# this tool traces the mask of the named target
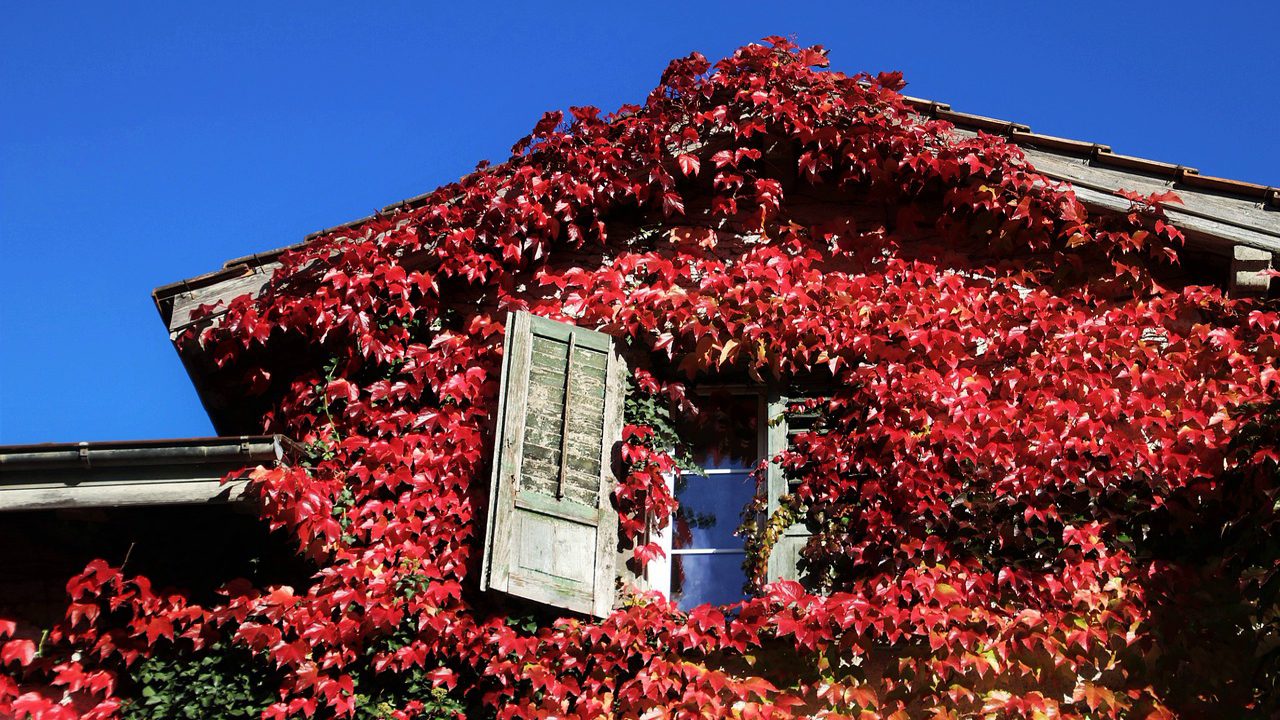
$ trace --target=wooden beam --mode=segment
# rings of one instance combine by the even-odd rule
[[[0,446],[0,512],[23,510],[230,502],[242,499],[248,478],[237,475],[224,484],[223,478],[253,466],[285,464],[301,450],[291,441],[279,435],[142,441]]]
[[[273,261],[260,265],[249,265],[237,266],[238,274],[233,274],[224,271],[224,276],[211,283],[179,290],[163,296],[157,295],[158,306],[163,301],[161,311],[171,336],[176,336],[196,322],[191,320],[191,312],[202,305],[220,305],[209,320],[225,314],[227,303],[243,294],[257,296],[281,264]]]
[[[54,476],[21,478],[27,481],[0,487],[0,511],[132,506],[146,506],[235,502],[242,499],[248,481],[243,479],[222,483],[221,470],[202,474],[197,471],[171,474],[151,468],[130,472],[117,468],[104,472],[94,473],[94,477],[86,481],[87,472],[63,471]]]
[[[1280,212],[1269,208],[1262,199],[1252,199],[1190,187],[1171,178],[1157,176],[1147,172],[1093,164],[1086,158],[1031,145],[1022,147],[1026,159],[1039,172],[1055,180],[1070,183],[1080,200],[1092,209],[1120,212],[1128,210],[1129,202],[1114,193],[1119,190],[1130,190],[1147,194],[1173,190],[1182,202],[1162,205],[1172,223],[1188,234],[1188,243],[1226,255],[1235,244],[1280,254]],[[956,129],[955,136],[963,138],[975,137],[977,133],[964,129]]]
[[[1253,297],[1267,297],[1271,278],[1265,273],[1275,266],[1275,256],[1269,251],[1243,245],[1235,245],[1233,251],[1228,289],[1228,293],[1232,298]]]

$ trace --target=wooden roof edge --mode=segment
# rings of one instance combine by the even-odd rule
[[[1106,145],[1084,141],[1018,130],[1011,133],[1011,139],[1018,145],[1032,145],[1057,152],[1085,157],[1090,157],[1102,153],[1112,153],[1111,147]]]
[[[152,292],[152,297],[157,302],[184,292],[215,284],[231,277],[236,277],[243,274],[248,263],[236,263],[228,262],[221,268],[217,270],[157,287]],[[278,252],[282,252],[288,248],[280,248]]]
[[[1191,187],[1233,196],[1262,203],[1268,209],[1280,209],[1280,188],[1246,181],[1203,175],[1195,168],[1146,158],[1115,153],[1110,146],[1087,141],[1048,135],[1032,132],[1029,126],[1011,121],[953,111],[946,103],[935,103],[916,98],[908,98],[908,102],[917,109],[936,118],[945,120],[960,128],[1003,135],[1016,144],[1031,146],[1088,159],[1091,164],[1152,175]]]
[[[247,435],[115,442],[56,443],[0,446],[0,513],[73,509],[218,504],[243,500],[251,475],[229,473],[255,466],[291,467],[306,459],[306,448],[282,435]]]

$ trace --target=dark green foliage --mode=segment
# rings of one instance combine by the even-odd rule
[[[666,398],[644,392],[638,387],[634,377],[630,377],[624,405],[624,420],[627,425],[648,426],[654,431],[652,447],[667,450],[683,473],[692,474],[700,474],[703,470],[690,451],[677,428],[677,421],[672,415],[672,410]]]
[[[396,675],[378,675],[357,685],[357,705],[354,717],[358,720],[391,720],[395,711],[405,708],[411,702],[416,701],[422,705],[414,717],[420,720],[451,720],[458,717],[465,717],[465,707],[443,687],[435,687],[425,672],[418,668]]]
[[[278,679],[268,664],[244,650],[217,644],[199,652],[178,655],[164,654],[142,660],[130,675],[135,687],[132,699],[123,704],[122,715],[127,720],[168,720],[182,718],[205,720],[251,719],[260,717],[262,711],[277,698]]]
[[[199,652],[157,655],[140,661],[132,675],[134,690],[122,709],[124,720],[249,720],[259,718],[263,710],[276,701],[279,678],[268,663],[242,649],[216,644]],[[363,675],[354,678],[356,686],[356,709],[354,717],[360,720],[390,720],[395,712],[416,701],[422,705],[416,717],[425,720],[444,720],[457,717],[465,711],[463,705],[443,688],[436,688],[424,670],[416,668],[398,675]]]

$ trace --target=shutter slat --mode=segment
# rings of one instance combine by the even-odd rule
[[[575,334],[570,334],[563,386],[563,399],[560,446],[561,461],[556,489],[557,500],[563,498],[566,473],[568,464],[569,434],[569,420],[573,403],[574,362],[575,358]],[[589,442],[589,438],[582,439]]]
[[[594,526],[598,516],[598,510],[593,503],[589,505],[581,503],[556,501],[545,493],[521,492],[516,495],[516,507],[552,517],[556,517]]]
[[[615,483],[610,455],[621,434],[625,368],[607,335],[519,312],[509,316],[503,369],[502,412],[496,440],[491,506],[481,586],[571,610],[603,616],[611,611],[615,596],[617,517],[607,498]]]

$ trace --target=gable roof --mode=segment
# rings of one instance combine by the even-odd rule
[[[1203,245],[1226,256],[1234,244],[1280,254],[1280,188],[1202,174],[1196,169],[1182,165],[1115,153],[1109,145],[1036,133],[1023,123],[955,111],[946,103],[907,96],[906,100],[924,116],[952,122],[959,136],[972,136],[979,132],[999,135],[1020,146],[1035,169],[1049,177],[1072,184],[1082,202],[1104,210],[1125,210],[1129,203],[1114,192],[1123,189],[1146,193],[1175,191],[1184,203],[1165,205],[1171,220]],[[152,296],[171,331],[185,319],[172,320],[173,309],[186,304],[170,302],[174,297],[256,274],[252,270],[272,265],[282,253],[297,248],[318,237],[360,225],[379,216],[422,205],[432,193],[428,192],[387,205],[377,213],[310,233],[298,243],[226,261],[222,269],[156,288]],[[262,285],[251,279],[233,285],[249,290]]]
[[[1232,267],[1231,278],[1242,272],[1251,278],[1280,256],[1280,188],[1199,174],[1197,168],[1115,153],[1108,145],[1035,133],[1026,124],[954,111],[949,104],[908,96],[904,99],[923,117],[943,120],[953,124],[958,137],[975,137],[979,132],[1001,136],[1022,148],[1028,162],[1042,175],[1071,185],[1080,201],[1091,209],[1104,212],[1125,212],[1131,203],[1116,191],[1128,190],[1146,194],[1174,191],[1183,202],[1162,204],[1169,220],[1185,234],[1189,246],[1220,259],[1221,264]],[[389,204],[377,213],[308,234],[298,243],[226,261],[221,269],[154,289],[152,297],[172,339],[192,324],[189,313],[198,306],[225,303],[240,295],[259,292],[279,265],[278,257],[316,238],[354,228],[380,216],[424,205],[434,191]],[[221,413],[211,407],[198,370],[184,357],[184,363],[219,432],[237,432],[241,429],[220,422]],[[1265,294],[1267,285],[1264,278],[1260,287]],[[1256,292],[1259,281],[1250,279]]]

